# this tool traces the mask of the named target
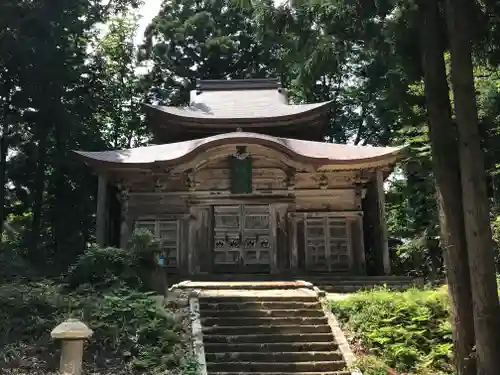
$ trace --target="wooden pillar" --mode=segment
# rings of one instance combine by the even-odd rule
[[[382,259],[384,274],[389,275],[391,274],[391,270],[390,257],[388,243],[388,232],[386,219],[385,202],[385,193],[383,185],[383,173],[381,169],[376,169],[376,180],[378,215],[379,233],[380,249],[382,253]]]
[[[107,236],[108,216],[109,212],[108,208],[107,183],[106,177],[104,175],[100,174],[98,178],[97,204],[96,221],[96,242],[99,247],[103,247],[107,245]]]
[[[192,206],[189,209],[189,220],[187,238],[188,243],[187,270],[189,275],[193,275],[196,273],[197,263],[197,239],[198,217],[198,211],[196,207]]]
[[[177,266],[179,274],[183,276],[188,275],[188,256],[190,247],[189,238],[188,239],[190,221],[191,221],[189,212],[180,218],[178,224],[180,227],[180,233],[178,247],[178,262]]]
[[[278,262],[278,214],[276,205],[270,204],[270,215],[271,237],[271,252],[270,273],[275,274],[279,273]]]
[[[186,240],[188,244],[187,267],[188,274],[204,274],[211,273],[212,269],[212,243],[213,243],[211,230],[212,214],[211,206],[191,206],[189,209],[189,220]]]
[[[296,214],[293,212],[288,214],[288,239],[289,247],[288,245],[290,260],[290,270],[292,274],[297,274],[299,266],[298,253],[298,238],[297,223],[297,219]]]
[[[350,236],[352,252],[351,251],[352,263],[352,272],[358,275],[366,275],[366,261],[364,241],[363,226],[363,216],[361,212],[358,216],[347,219],[350,227]]]
[[[285,273],[289,271],[290,267],[288,232],[289,232],[287,216],[289,205],[288,203],[276,203],[275,205],[276,223],[277,232],[276,235],[276,245],[277,273]]]
[[[360,213],[356,220],[359,242],[358,257],[359,255],[359,265],[358,270],[360,274],[366,274],[366,257],[365,246],[363,224],[363,215],[361,214]]]
[[[120,247],[123,248],[127,247],[131,232],[129,220],[129,190],[125,187],[120,187],[119,198],[121,205],[121,209],[120,232]]]

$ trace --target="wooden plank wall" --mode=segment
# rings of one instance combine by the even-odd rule
[[[319,173],[308,171],[293,171],[281,161],[264,156],[253,155],[253,195],[233,196],[229,193],[230,176],[229,164],[225,157],[206,164],[194,174],[192,170],[180,173],[181,167],[174,172],[142,173],[127,176],[127,183],[130,190],[128,204],[127,223],[137,220],[173,218],[180,221],[181,231],[179,273],[211,273],[212,219],[212,206],[218,204],[271,204],[272,220],[275,228],[274,239],[276,243],[275,272],[292,271],[303,268],[304,249],[303,238],[303,219],[293,212],[348,212],[361,211],[361,195],[359,187],[360,171],[342,171]],[[364,255],[362,235],[362,220],[351,220],[352,245],[355,249],[353,261],[356,272],[362,273],[364,269],[363,261]]]

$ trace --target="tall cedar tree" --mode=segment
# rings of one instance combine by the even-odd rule
[[[420,16],[420,35],[422,63],[423,68],[433,169],[435,174],[439,214],[441,241],[451,304],[456,369],[458,375],[474,375],[477,370],[472,355],[474,343],[474,330],[471,300],[471,285],[465,234],[458,152],[457,135],[452,120],[448,86],[444,58],[444,47],[442,21],[440,16],[438,0],[420,0],[418,4]]]
[[[446,0],[446,13],[451,55],[451,76],[453,88],[455,111],[459,134],[459,147],[465,229],[469,258],[476,342],[477,364],[477,375],[500,374],[498,355],[500,351],[500,337],[498,333],[500,318],[500,309],[495,275],[494,248],[489,220],[489,206],[486,185],[484,161],[481,149],[473,71],[470,15],[475,4],[470,0]]]

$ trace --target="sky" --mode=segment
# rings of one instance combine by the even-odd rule
[[[140,18],[138,24],[134,41],[136,45],[141,44],[145,30],[154,17],[158,14],[163,0],[145,0],[144,3],[139,10],[139,14]]]

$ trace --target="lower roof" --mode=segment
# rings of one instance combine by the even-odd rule
[[[119,150],[97,152],[89,151],[74,151],[87,165],[96,166],[106,169],[123,168],[149,168],[154,165],[161,164],[167,166],[174,166],[188,161],[201,153],[217,147],[234,145],[241,146],[260,145],[283,153],[291,159],[321,167],[371,164],[386,165],[391,163],[402,156],[404,147],[383,147],[361,146],[309,141],[276,137],[256,133],[244,132],[231,132],[201,139],[158,145]]]

